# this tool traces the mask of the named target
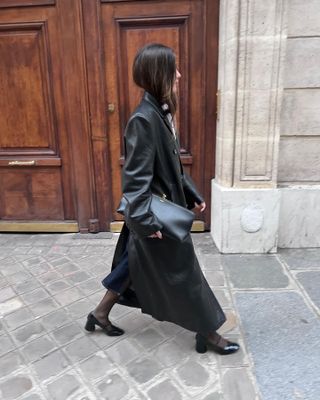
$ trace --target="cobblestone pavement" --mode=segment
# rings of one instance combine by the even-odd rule
[[[320,297],[319,292],[320,250],[285,250],[276,255],[222,255],[218,253],[208,233],[193,234],[197,255],[209,283],[226,312],[228,320],[222,330],[226,337],[238,340],[242,347],[239,353],[223,357],[210,352],[200,356],[194,349],[194,334],[170,323],[156,321],[138,310],[116,305],[111,314],[111,320],[127,331],[122,337],[111,338],[100,332],[88,333],[83,328],[88,312],[92,310],[104,293],[100,280],[109,272],[117,235],[109,233],[94,234],[0,234],[0,398],[5,400],[74,399],[175,400],[184,399],[207,400],[320,400],[320,386],[317,372],[320,356],[318,343],[320,335],[319,318]],[[309,362],[305,379],[301,379],[301,362]],[[296,339],[300,345],[300,353],[294,354]]]

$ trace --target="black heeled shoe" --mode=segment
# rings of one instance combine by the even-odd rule
[[[85,327],[86,330],[91,332],[95,331],[95,325],[99,326],[108,336],[120,336],[124,334],[126,332],[120,328],[115,326],[110,323],[109,325],[105,325],[99,322],[95,317],[92,312],[90,313],[89,313],[87,317],[87,321]]]
[[[217,353],[221,355],[226,355],[234,353],[240,349],[240,345],[236,343],[228,341],[226,345],[224,346],[219,346],[220,340],[222,339],[221,336],[217,344],[215,344],[210,341],[204,336],[198,333],[196,335],[196,351],[199,353],[206,353],[208,346],[211,348]]]

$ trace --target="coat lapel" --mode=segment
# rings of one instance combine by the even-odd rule
[[[167,117],[166,118],[166,114],[155,98],[149,93],[145,91],[144,97],[143,97],[145,101],[149,102],[155,109],[161,117],[163,120],[170,133],[170,137],[173,142],[176,149],[178,155],[181,173],[183,176],[183,168],[180,157],[180,145],[177,134],[175,135],[173,131],[170,123]]]

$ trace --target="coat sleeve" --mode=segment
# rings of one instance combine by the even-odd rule
[[[204,200],[200,193],[198,191],[195,185],[195,184],[191,178],[187,173],[183,172],[182,179],[183,188],[187,204],[189,209],[191,209],[195,207],[194,203],[196,202],[196,203],[200,204],[205,201]]]
[[[131,230],[135,232],[138,236],[146,237],[161,229],[162,225],[150,209],[151,198],[152,194],[150,187],[153,178],[156,144],[152,134],[152,129],[148,120],[143,116],[138,114],[129,120],[125,134],[125,162],[122,173],[122,185],[123,195],[126,201],[126,206],[124,214],[126,223]]]
[[[185,171],[184,173],[183,167],[181,162],[180,160],[181,172],[181,177],[183,188],[184,194],[186,199],[187,205],[189,209],[193,209],[195,207],[194,203],[196,202],[196,203],[200,204],[205,201],[204,200],[200,193],[198,191],[195,184],[190,176]],[[177,139],[177,145],[180,153],[180,142],[178,137],[177,135],[176,141]]]

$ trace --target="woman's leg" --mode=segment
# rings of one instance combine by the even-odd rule
[[[89,313],[85,327],[86,330],[90,331],[94,331],[96,325],[103,329],[107,335],[112,336],[121,336],[125,332],[120,328],[112,324],[109,319],[109,315],[112,308],[119,298],[119,294],[112,291],[113,290],[108,290],[98,305],[93,312]],[[128,284],[129,286],[130,281],[129,279]]]
[[[110,289],[108,290],[107,291],[98,305],[92,313],[98,321],[99,320],[102,324],[107,325],[111,324],[109,317],[110,312],[115,303],[118,301],[119,297],[123,291],[129,287],[130,283],[130,277],[127,277],[125,281],[122,284],[120,293],[118,293]]]
[[[130,285],[130,280],[128,264],[128,256],[127,245],[120,259],[118,264],[102,282],[103,286],[107,289],[107,291],[98,305],[93,312],[89,313],[85,329],[91,331],[95,331],[95,325],[99,326],[110,336],[118,336],[124,334],[123,330],[113,325],[112,324],[109,319],[109,315],[112,308],[118,300],[120,296]]]
[[[106,325],[110,325],[109,314],[112,308],[117,301],[119,297],[119,294],[112,291],[113,290],[108,290],[105,294],[102,299],[98,305],[92,313],[96,318],[98,320],[103,324]]]

